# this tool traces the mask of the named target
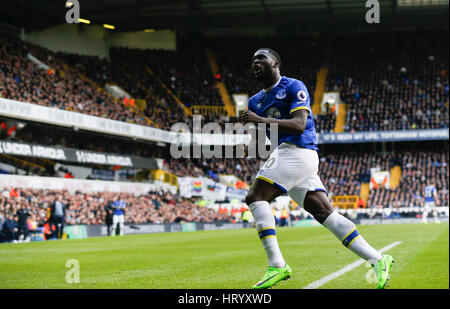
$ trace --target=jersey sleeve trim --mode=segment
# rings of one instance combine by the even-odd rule
[[[289,112],[292,113],[298,110],[306,110],[310,111],[308,107],[306,106],[299,106],[294,108]]]

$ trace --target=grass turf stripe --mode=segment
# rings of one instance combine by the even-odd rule
[[[364,263],[365,261],[364,259],[360,259],[356,261],[335,272],[316,281],[310,284],[303,288],[304,289],[315,289],[340,276],[354,269]],[[402,241],[397,241],[379,250],[381,253],[385,252],[394,247],[402,243]]]

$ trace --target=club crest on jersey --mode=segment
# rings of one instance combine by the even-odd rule
[[[276,98],[279,99],[284,99],[286,96],[286,90],[284,89],[280,89],[276,95]]]
[[[274,107],[272,107],[268,109],[266,114],[267,114],[268,119],[269,118],[273,118],[277,119],[281,118],[281,114],[278,108]]]
[[[305,91],[301,90],[299,92],[298,90],[297,97],[298,98],[300,102],[305,102],[307,99],[307,95]]]

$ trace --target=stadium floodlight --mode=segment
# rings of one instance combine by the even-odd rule
[[[77,20],[82,23],[89,24],[91,23],[91,21],[86,19],[80,18]]]
[[[109,29],[114,30],[115,28],[115,26],[107,24],[103,24],[103,27]]]

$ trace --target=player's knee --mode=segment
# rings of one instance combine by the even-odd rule
[[[305,210],[309,212],[318,222],[322,224],[334,210],[328,201],[327,198],[322,196],[322,192],[310,192],[305,196],[304,206]]]
[[[317,209],[313,215],[316,220],[317,221],[322,224],[328,217],[332,212],[331,212],[327,209],[319,209],[318,211]]]
[[[245,202],[248,206],[249,205],[256,201],[256,200],[254,195],[249,193],[249,195],[248,193],[245,198]]]
[[[256,192],[250,192],[246,195],[245,199],[245,203],[248,205],[249,205],[255,202],[265,200],[263,196],[260,195],[255,193]]]

